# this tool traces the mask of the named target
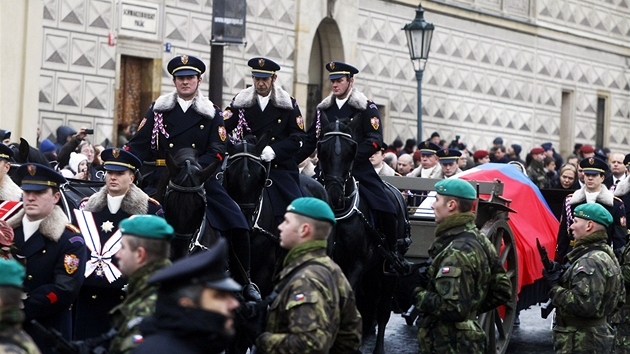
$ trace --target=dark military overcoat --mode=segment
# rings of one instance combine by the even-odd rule
[[[178,102],[176,91],[166,95],[160,96],[150,108],[145,116],[136,134],[126,145],[126,149],[143,161],[155,162],[159,165],[163,164],[167,152],[174,155],[181,149],[186,147],[195,149],[199,158],[198,161],[202,167],[206,167],[213,162],[224,159],[227,136],[219,108],[206,98],[199,91],[190,107],[184,112]],[[214,228],[224,231],[235,228],[250,229],[242,213],[234,201],[229,197],[217,179],[212,178],[205,183],[206,195],[208,206],[208,215],[211,224]],[[153,173],[151,185],[155,186],[165,167],[157,166]]]
[[[274,212],[275,217],[283,217],[287,206],[295,199],[303,196],[299,183],[299,171],[296,162],[293,157],[302,144],[305,135],[304,130],[304,121],[299,108],[295,99],[282,89],[274,85],[269,102],[263,111],[258,103],[257,94],[253,86],[242,91],[234,98],[231,104],[223,113],[225,126],[229,136],[238,128],[240,116],[244,118],[250,130],[240,127],[244,135],[251,134],[259,137],[267,131],[271,131],[271,140],[270,145],[276,155],[275,159],[270,162],[269,178],[274,182],[267,188]]]
[[[87,254],[83,238],[76,227],[70,224],[61,207],[55,206],[52,212],[42,220],[38,230],[25,241],[22,225],[23,212],[8,220],[9,224],[14,228],[14,241],[19,250],[18,256],[26,259],[26,278],[24,282],[24,289],[28,296],[24,303],[24,310],[26,319],[24,328],[33,338],[43,353],[52,353],[52,349],[34,329],[29,323],[33,318],[39,321],[44,327],[57,329],[66,339],[70,340],[72,333],[72,317],[71,306],[75,301],[83,283]]]

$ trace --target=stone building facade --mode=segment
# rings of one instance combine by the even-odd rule
[[[630,0],[424,0],[425,19],[436,26],[423,82],[423,140],[436,130],[449,141],[459,134],[471,149],[488,148],[495,137],[501,136],[507,144],[520,143],[526,150],[548,140],[565,156],[576,143],[596,144],[629,153],[630,89]],[[23,21],[14,40],[37,68],[23,75],[10,73],[22,81],[21,94],[13,94],[4,81],[0,90],[3,105],[15,105],[16,122],[0,116],[0,128],[9,128],[29,137],[35,124],[40,124],[43,138],[52,137],[59,124],[95,127],[95,143],[111,142],[116,134],[115,122],[138,123],[153,98],[174,88],[165,68],[169,59],[178,54],[197,55],[209,64],[213,0],[38,0],[25,0]],[[252,56],[266,56],[281,64],[277,82],[296,97],[309,122],[315,106],[330,90],[323,64],[332,60],[348,61],[360,70],[354,85],[379,105],[385,129],[385,140],[416,138],[417,85],[402,27],[413,20],[418,0],[251,0],[247,2],[247,45],[225,47],[222,102],[215,102],[225,107],[235,93],[251,84],[250,71],[245,62]],[[122,28],[121,7],[144,8],[155,15],[146,32]],[[3,9],[0,25],[3,49],[8,46],[6,37],[14,30],[7,22],[12,20]],[[34,77],[39,94],[23,94]],[[15,65],[2,50],[0,62],[5,77],[5,64]],[[207,96],[209,75],[205,73],[202,88]],[[110,33],[116,33],[116,44],[108,43]],[[20,6],[3,3],[1,9]],[[170,53],[165,50],[165,43],[170,43]]]

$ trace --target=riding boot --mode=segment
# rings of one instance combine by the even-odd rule
[[[250,272],[250,246],[249,233],[247,230],[233,229],[231,233],[231,245],[232,253],[230,258],[231,260],[231,273],[243,286],[242,293],[246,300],[251,301],[260,301],[262,300],[258,286],[251,281]]]
[[[398,222],[395,214],[382,212],[377,214],[378,218],[377,226],[379,230],[385,237],[385,241],[387,245],[388,249],[394,260],[401,264],[404,263],[403,255],[399,253],[398,240]],[[393,273],[400,272],[406,272],[406,269],[395,269],[399,267],[391,261],[387,263],[388,271]]]

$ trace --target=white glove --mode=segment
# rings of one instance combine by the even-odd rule
[[[261,154],[261,159],[266,162],[269,162],[275,159],[276,155],[274,151],[271,147],[272,146],[266,146],[263,150]]]

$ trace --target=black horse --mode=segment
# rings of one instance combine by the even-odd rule
[[[50,163],[43,153],[36,148],[32,147],[25,138],[20,138],[20,143],[12,143],[8,146],[13,150],[14,154],[14,159],[15,161],[11,163],[11,168],[9,172],[9,176],[15,181],[17,176],[17,169],[21,164],[28,163],[36,163],[44,165],[50,168]]]
[[[220,165],[220,161],[214,162],[204,169],[198,164],[195,150],[190,148],[180,149],[173,158],[169,153],[166,158],[167,172],[162,176],[157,189],[156,198],[162,205],[166,221],[175,229],[175,236],[171,243],[171,259],[176,260],[198,251],[206,249],[216,242],[219,236],[217,231],[212,228],[207,220],[206,211],[206,197],[204,187],[204,182],[213,176]]]
[[[265,187],[272,183],[269,179],[269,163],[262,161],[260,157],[264,148],[271,140],[270,131],[258,137],[247,135],[243,141],[236,144],[228,144],[228,158],[225,170],[223,174],[223,185],[230,196],[239,206],[249,224],[251,231],[250,240],[252,253],[251,258],[251,280],[258,285],[263,298],[270,294],[273,289],[272,277],[282,266],[282,262],[287,251],[279,247],[279,236],[277,220],[273,214],[271,204]],[[325,189],[316,180],[300,174],[300,183],[305,195],[328,201]],[[238,337],[235,341],[237,345],[229,349],[228,353],[245,353],[248,340]],[[237,329],[237,337],[244,323],[240,319],[235,322]]]
[[[352,132],[360,123],[360,119],[352,119],[344,118],[330,123],[326,116],[321,114],[322,131],[318,145],[318,152],[320,173],[320,181],[326,189],[338,222],[336,228],[332,255],[348,279],[354,290],[357,298],[357,306],[363,318],[363,331],[365,336],[373,333],[375,323],[379,325],[374,353],[384,353],[384,338],[385,328],[392,310],[392,299],[397,280],[396,274],[384,272],[388,255],[383,236],[373,227],[369,208],[365,200],[361,199],[357,183],[352,175],[352,166],[357,150],[357,142],[353,141]],[[406,236],[406,225],[408,221],[402,195],[398,192],[389,194],[395,204],[399,206],[399,240]]]
[[[263,148],[269,144],[270,134],[264,134],[258,140],[253,136],[247,136],[242,142],[235,145],[228,144],[228,158],[225,170],[223,174],[223,185],[229,195],[239,206],[250,226],[250,249],[256,251],[251,254],[251,280],[258,286],[263,297],[271,293],[273,289],[272,277],[277,267],[277,260],[281,260],[285,253],[279,246],[279,239],[277,231],[277,225],[265,188],[268,182],[269,164],[260,159]]]

